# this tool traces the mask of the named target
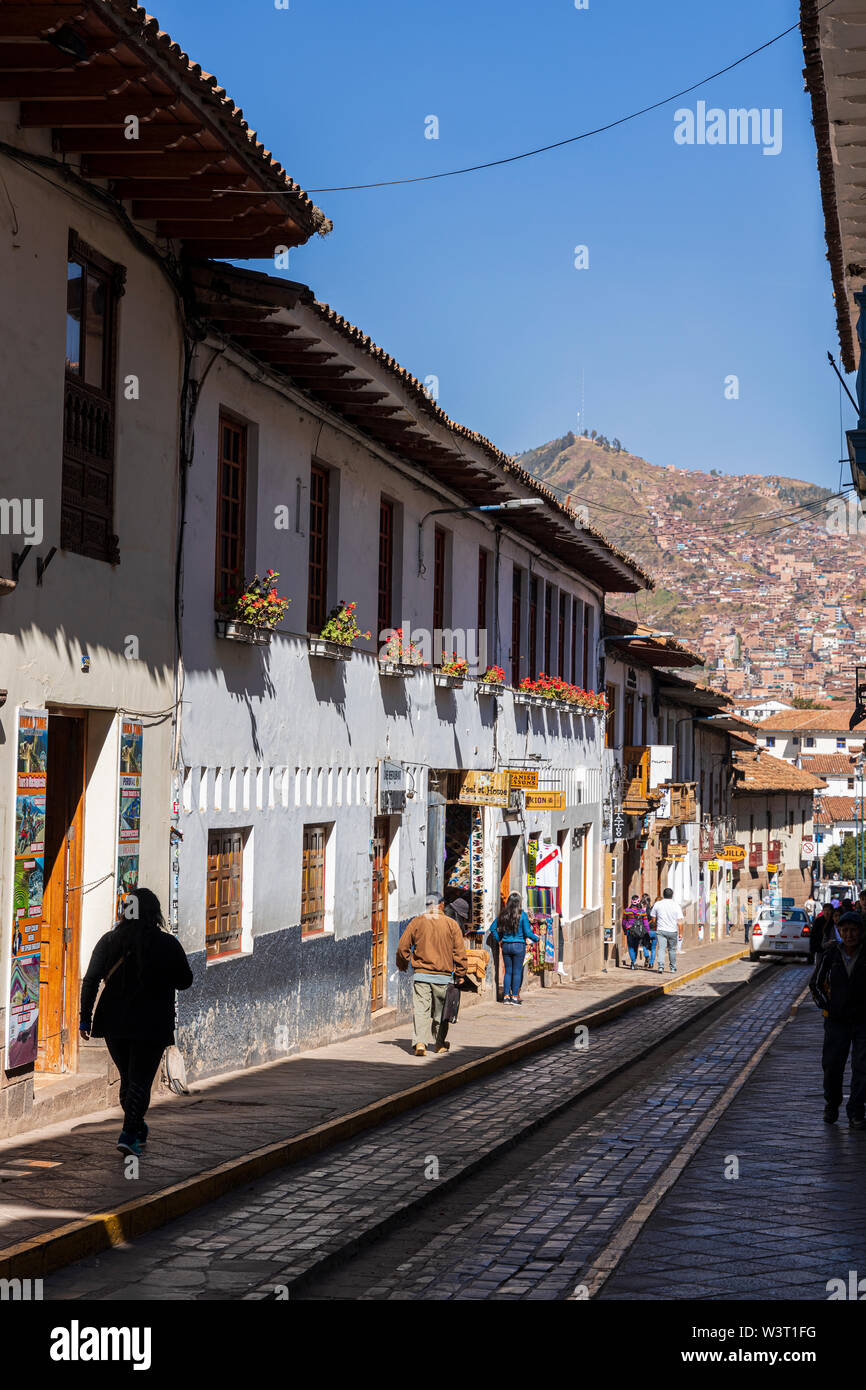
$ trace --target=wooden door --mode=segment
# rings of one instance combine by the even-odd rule
[[[80,979],[80,940],[85,762],[85,717],[51,714],[48,723],[48,769],[47,773],[43,911],[41,943],[37,1070],[52,1073],[76,1069],[78,1058],[78,1018]]]
[[[372,880],[372,909],[371,918],[372,940],[371,1007],[373,1011],[383,1008],[385,1001],[385,976],[387,952],[388,896],[389,874],[388,869],[389,817],[376,817],[374,826]]]
[[[519,885],[516,880],[512,885],[512,868],[516,849],[520,838],[516,836],[504,836],[501,843],[500,862],[500,897],[499,912],[504,907],[511,891],[519,891]]]
[[[209,832],[208,844],[206,902],[206,957],[211,958],[240,952],[242,945],[242,892],[243,838],[241,832],[222,830]]]

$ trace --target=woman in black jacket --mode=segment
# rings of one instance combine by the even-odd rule
[[[128,893],[119,923],[97,942],[81,986],[80,1032],[83,1038],[102,1037],[120,1074],[120,1103],[124,1113],[124,1126],[116,1145],[121,1152],[140,1155],[149,1129],[143,1120],[150,1101],[151,1088],[164,1050],[174,1042],[175,990],[189,988],[194,980],[184,950],[174,936],[166,930],[157,895],[143,887]],[[100,980],[106,982],[94,1016],[93,1007]]]

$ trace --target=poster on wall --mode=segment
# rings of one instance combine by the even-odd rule
[[[139,721],[123,719],[121,729],[119,768],[116,896],[116,912],[120,915],[125,896],[138,885],[140,834],[143,725]]]
[[[48,711],[20,708],[18,714],[16,749],[16,767],[12,917],[12,952],[8,1019],[7,1066],[9,1070],[35,1062],[37,1056],[40,955],[41,950],[46,800]]]

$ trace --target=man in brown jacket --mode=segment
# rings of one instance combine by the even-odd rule
[[[467,957],[462,931],[456,920],[445,914],[441,900],[436,895],[428,897],[425,912],[411,920],[403,932],[397,948],[396,961],[399,969],[404,972],[411,964],[414,970],[413,991],[413,1048],[416,1056],[426,1055],[427,1038],[431,1025],[436,1052],[446,1052],[450,1045],[445,1041],[449,1025],[441,1023],[447,987],[453,981],[459,985],[466,975]]]

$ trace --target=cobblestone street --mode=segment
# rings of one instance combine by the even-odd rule
[[[54,1274],[45,1282],[47,1299],[365,1298],[370,1299],[563,1299],[582,1283],[594,1297],[597,1259],[676,1161],[755,1052],[788,1017],[806,982],[804,966],[760,967],[741,960],[589,1033],[585,1049],[577,1038],[374,1130],[278,1177],[262,1180],[152,1235]],[[815,1142],[834,1142],[820,1123],[819,1075],[814,1038],[807,1043],[794,1096]],[[720,1160],[711,1190],[717,1204],[747,1188],[747,1159],[742,1140],[724,1149],[743,1153],[740,1183],[725,1180]],[[707,1227],[701,1270],[730,1225],[730,1210]],[[796,1192],[798,1164],[786,1168],[786,1184]],[[697,1287],[675,1296],[709,1296],[710,1283]],[[785,1027],[769,1056],[788,1045]],[[809,1176],[821,1179],[817,1152]]]

